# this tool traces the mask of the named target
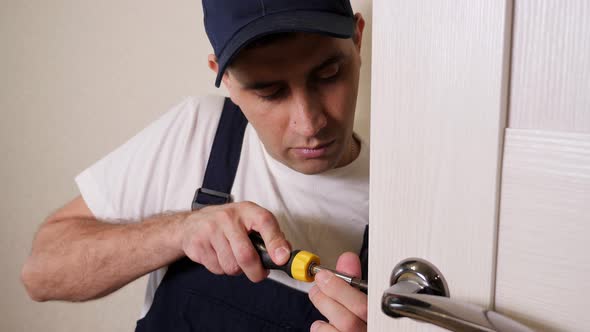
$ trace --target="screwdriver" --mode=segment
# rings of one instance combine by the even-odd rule
[[[280,270],[284,272],[292,278],[296,280],[307,282],[313,282],[316,274],[323,270],[329,271],[352,286],[366,293],[368,289],[368,285],[367,281],[354,277],[349,276],[329,268],[322,267],[320,264],[320,258],[316,255],[307,251],[301,250],[295,250],[290,253],[290,257],[287,263],[279,266],[273,262],[267,250],[263,240],[258,232],[251,232],[249,237],[261,258],[262,264],[264,268],[269,269]]]

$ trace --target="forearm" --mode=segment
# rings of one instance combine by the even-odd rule
[[[91,219],[73,218],[49,222],[43,225],[35,237],[31,254],[23,268],[22,279],[31,297],[38,301],[54,300],[83,301],[104,296],[149,272],[168,264],[183,256],[182,243],[182,225],[186,214],[180,213],[156,216],[134,224],[111,224]]]

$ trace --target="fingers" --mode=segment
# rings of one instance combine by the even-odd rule
[[[246,226],[249,230],[254,230],[260,233],[269,254],[275,264],[280,265],[286,264],[290,256],[291,248],[289,243],[280,229],[278,222],[272,213],[256,205],[251,211],[252,215],[248,219]]]
[[[210,244],[206,244],[201,247],[201,251],[199,255],[201,263],[211,272],[215,274],[220,275],[224,272],[220,265],[215,251]]]
[[[345,331],[359,331],[359,329],[366,325],[367,315],[367,295],[349,285],[344,281],[328,271],[321,271],[315,277],[316,284],[309,293],[310,299],[314,305],[338,330]]]
[[[265,270],[262,266],[260,258],[258,254],[255,250],[245,230],[235,230],[226,232],[227,239],[230,244],[232,252],[236,262],[249,279],[254,282],[258,282],[267,277],[269,272]]]
[[[236,275],[241,274],[242,270],[237,262],[231,246],[227,238],[222,233],[218,233],[211,239],[211,243],[214,249],[220,266],[224,274],[229,275]]]
[[[324,323],[318,323],[312,327],[312,331],[366,331],[367,311],[367,295],[352,287],[329,271],[321,271],[315,277],[316,285],[310,290],[309,295],[310,299],[316,308],[329,320],[330,324]],[[361,276],[361,265],[358,256],[352,253],[345,253],[340,256],[337,263],[337,270],[348,275],[356,277]]]
[[[310,328],[310,332],[338,332],[338,330],[333,326],[328,323],[327,323],[323,321],[319,320],[314,322]]]
[[[361,277],[362,272],[361,269],[361,263],[359,257],[354,253],[350,252],[346,252],[341,255],[338,259],[336,266],[336,270],[353,277]]]
[[[366,331],[366,322],[358,317],[341,304],[326,295],[315,285],[310,291],[310,298],[315,307],[327,318],[331,325],[335,330],[343,332],[349,332]],[[321,328],[330,331],[328,327],[322,325]]]
[[[194,261],[202,264],[213,273],[220,274],[234,275],[244,272],[249,279],[254,282],[260,281],[267,277],[270,272],[263,268],[261,260],[248,236],[248,231],[259,231],[273,262],[281,266],[288,261],[290,254],[290,246],[280,229],[278,222],[271,212],[251,202],[242,202],[223,205],[206,207],[189,216],[189,226],[183,241],[183,248],[186,255]]]
[[[332,278],[333,275],[327,271],[323,271],[328,273],[326,273],[319,273],[315,278],[317,284],[324,293],[345,306],[357,316],[366,322],[367,318],[367,296],[358,290],[351,287],[345,287],[341,289],[340,283],[334,281],[342,281],[337,278]],[[361,277],[361,263],[359,257],[355,254],[350,252],[346,252],[339,257],[335,269],[350,276],[357,277]]]

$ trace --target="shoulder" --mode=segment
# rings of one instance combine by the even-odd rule
[[[155,155],[174,148],[189,145],[205,143],[211,140],[214,134],[218,124],[224,100],[224,96],[213,96],[195,97],[193,96],[184,98],[175,105],[171,107],[158,118],[109,155],[118,154],[122,156],[135,155]]]
[[[210,95],[198,97],[196,96],[185,97],[178,103],[172,107],[159,118],[151,124],[153,131],[159,132],[169,138],[177,136],[182,136],[199,134],[203,135],[216,128],[220,118],[225,98],[224,96]]]
[[[214,95],[199,96],[193,96],[185,97],[182,101],[170,109],[167,113],[179,116],[186,116],[213,117],[221,113],[225,99],[225,96]]]

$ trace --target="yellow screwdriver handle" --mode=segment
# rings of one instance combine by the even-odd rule
[[[311,275],[310,270],[311,265],[320,265],[320,258],[316,255],[307,251],[301,250],[295,254],[291,262],[291,274],[292,278],[300,281],[309,282],[313,282],[315,277]]]

